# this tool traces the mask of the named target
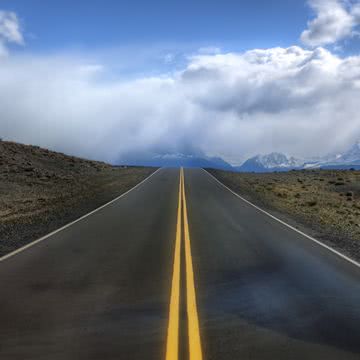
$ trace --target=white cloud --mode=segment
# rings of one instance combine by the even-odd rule
[[[17,16],[14,12],[4,11],[0,10],[0,56],[7,55],[8,51],[6,45],[8,43],[14,43],[19,45],[23,45],[24,41],[22,33],[21,33],[19,21]]]
[[[234,162],[239,162],[246,157],[260,152],[281,151],[300,156],[317,155],[344,148],[360,136],[360,118],[358,112],[358,102],[360,91],[360,56],[340,58],[325,49],[305,50],[299,47],[291,47],[249,51],[244,53],[234,53],[207,55],[199,54],[190,58],[182,70],[173,74],[124,80],[114,80],[114,74],[100,64],[88,64],[83,58],[67,56],[57,57],[33,56],[25,57],[18,55],[0,60],[0,107],[2,111],[0,119],[0,137],[36,144],[83,156],[111,161],[139,152],[203,152],[209,155],[218,155]]]
[[[358,3],[353,6],[351,10],[351,15],[353,16],[354,20],[354,21],[358,26],[360,23],[360,3]],[[356,34],[359,35],[359,31],[355,31]]]
[[[354,3],[346,0],[309,0],[309,4],[316,14],[316,17],[312,20],[308,22],[308,28],[301,35],[301,41],[305,44],[313,47],[336,43],[338,41],[354,35],[356,26],[360,24],[360,5],[358,2]]]

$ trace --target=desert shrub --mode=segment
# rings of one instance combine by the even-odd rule
[[[310,200],[312,201],[308,201],[306,204],[310,207],[316,206],[317,205],[317,201],[315,200]]]

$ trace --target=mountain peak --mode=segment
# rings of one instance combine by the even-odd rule
[[[294,157],[289,157],[282,153],[277,152],[273,152],[268,154],[262,155],[257,155],[245,161],[237,170],[242,171],[249,171],[262,172],[280,170],[287,170],[301,167],[304,162]]]
[[[352,145],[347,151],[339,156],[336,160],[336,162],[352,163],[356,163],[360,161],[360,140],[359,140]]]
[[[287,171],[293,169],[329,168],[348,168],[352,167],[357,168],[360,164],[360,140],[358,140],[346,151],[344,153],[329,155],[319,158],[306,161],[299,160],[293,157],[289,157],[284,154],[275,152],[264,155],[258,155],[247,160],[241,166],[236,169],[239,171],[258,172],[281,171]]]

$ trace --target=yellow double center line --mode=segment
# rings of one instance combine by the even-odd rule
[[[188,331],[189,355],[189,360],[202,360],[202,353],[199,326],[198,314],[196,300],[196,294],[194,282],[194,275],[191,251],[191,245],[188,221],[186,199],[184,183],[184,172],[181,167],[180,174],[179,193],[177,219],[174,260],[170,302],[169,319],[167,338],[166,360],[178,360],[179,354],[179,322],[180,300],[180,285],[181,263],[182,230],[184,230],[185,260],[186,272],[186,292],[187,314]],[[184,221],[182,225],[182,216]]]

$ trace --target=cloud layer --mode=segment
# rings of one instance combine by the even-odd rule
[[[140,155],[182,153],[198,155],[220,156],[235,164],[254,154],[278,151],[301,157],[321,155],[346,148],[351,142],[360,139],[360,117],[358,113],[358,100],[360,96],[360,56],[340,58],[322,47],[309,50],[300,47],[257,49],[241,53],[222,53],[220,48],[201,48],[196,55],[189,56],[183,65],[176,64],[174,71],[152,76],[134,76],[130,78],[120,78],[117,70],[122,64],[105,64],[100,61],[89,61],[89,55],[20,55],[8,56],[8,44],[25,44],[16,13],[0,11],[0,136],[6,139],[35,144],[85,157],[115,162],[133,159]],[[360,3],[337,0],[310,0],[317,15],[302,36],[304,42],[312,46],[334,42],[347,36],[352,36],[360,19]],[[175,58],[167,56],[164,61],[171,64]]]
[[[7,45],[9,43],[14,43],[19,45],[23,45],[24,41],[22,33],[21,33],[19,21],[17,16],[14,12],[4,11],[0,10],[0,57],[8,54]]]
[[[18,56],[3,58],[0,62],[0,106],[2,110],[0,121],[0,137],[28,143],[33,143],[82,156],[115,162],[137,153],[203,152],[208,155],[218,155],[236,164],[248,156],[263,152],[281,151],[300,156],[318,155],[343,148],[356,139],[360,138],[360,119],[358,111],[358,101],[360,93],[360,57],[339,58],[326,49],[305,50],[299,47],[291,47],[249,51],[244,53],[199,54],[191,57],[181,71],[154,77],[143,77],[130,80],[115,79],[114,73],[100,64],[90,63],[79,57],[63,56]]]
[[[354,2],[350,2],[345,0],[309,0],[309,4],[316,14],[316,17],[308,23],[308,28],[301,35],[301,39],[304,44],[314,47],[332,44],[338,41],[356,35],[356,28],[360,23],[360,4],[358,1]]]

